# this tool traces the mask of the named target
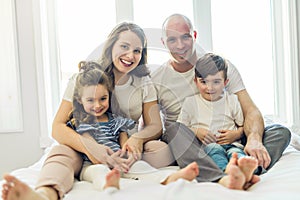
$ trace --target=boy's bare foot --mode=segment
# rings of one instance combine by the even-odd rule
[[[22,182],[15,177],[10,175],[4,175],[3,179],[7,182],[3,184],[2,195],[3,200],[57,200],[58,198],[56,190],[55,190],[51,188],[45,188],[41,189],[38,191],[36,191],[31,188],[26,184]]]
[[[187,166],[185,168],[181,169],[178,171],[172,174],[168,177],[167,178],[162,184],[165,185],[171,182],[174,182],[181,178],[186,180],[191,181],[199,174],[199,170],[198,166],[196,162],[192,162],[194,163],[191,163]]]
[[[252,180],[253,174],[258,165],[258,161],[254,157],[246,156],[245,157],[239,158],[237,162],[238,162],[238,166],[244,174],[246,178],[246,182],[250,182]],[[258,182],[257,180],[256,182]]]
[[[246,181],[246,179],[243,173],[238,166],[233,163],[231,163],[229,162],[226,168],[225,172],[227,175],[223,177],[219,180],[219,183],[225,187],[229,188],[230,189],[243,190],[244,185]]]
[[[106,184],[104,185],[104,189],[110,187],[114,187],[118,189],[120,189],[119,183],[120,179],[120,175],[121,176],[119,171],[116,169],[112,169],[106,176]]]

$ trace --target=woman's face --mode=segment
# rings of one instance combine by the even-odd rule
[[[115,43],[112,49],[112,57],[115,68],[119,73],[126,74],[131,71],[136,67],[137,67],[140,61],[142,56],[142,52],[143,48],[142,43],[139,37],[133,32],[129,31],[125,31],[125,32],[120,33],[119,38]]]

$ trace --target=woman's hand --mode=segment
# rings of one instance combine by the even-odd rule
[[[123,152],[127,152],[127,155],[129,159],[133,159],[135,160],[133,161],[140,160],[142,156],[141,157],[143,150],[143,140],[135,137],[133,136],[131,136],[125,143],[122,149]]]
[[[108,147],[104,145],[100,144],[99,144],[91,137],[84,135],[84,137],[80,137],[81,142],[85,148],[84,154],[85,152],[85,154],[90,160],[93,164],[105,164],[109,166],[110,168],[114,168],[115,167],[125,172],[128,172],[129,168],[128,162],[129,162],[127,158],[122,158],[121,155],[121,151],[114,152]]]

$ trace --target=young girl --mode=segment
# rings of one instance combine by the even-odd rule
[[[115,152],[119,152],[120,157],[124,157],[120,151],[128,139],[127,131],[133,128],[135,124],[133,120],[113,115],[110,111],[110,101],[111,93],[113,88],[109,77],[104,72],[99,69],[101,68],[96,62],[80,62],[80,72],[77,77],[73,97],[73,105],[72,118],[68,124],[71,127],[84,137],[94,140],[108,147]],[[87,156],[83,155],[84,163],[80,175],[80,180],[91,181],[96,189],[102,189],[111,186],[119,189],[119,185],[120,174],[128,172],[127,167],[116,166],[111,172],[109,166],[101,164],[93,165]],[[159,179],[152,178],[153,181],[158,181],[163,184],[167,184],[181,178],[191,181],[198,175],[198,169],[196,164],[194,163],[179,171],[172,174],[168,177],[159,177]],[[136,164],[148,167],[146,163],[139,163],[135,162],[132,166],[134,169]],[[117,104],[112,105],[116,106]]]

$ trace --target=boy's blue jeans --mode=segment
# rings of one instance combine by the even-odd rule
[[[245,152],[240,148],[232,144],[221,145],[214,143],[213,143],[206,145],[206,147],[204,149],[208,156],[209,155],[212,159],[215,163],[216,163],[218,167],[224,171],[233,153],[235,152],[238,154],[238,158],[245,156],[246,156]]]

